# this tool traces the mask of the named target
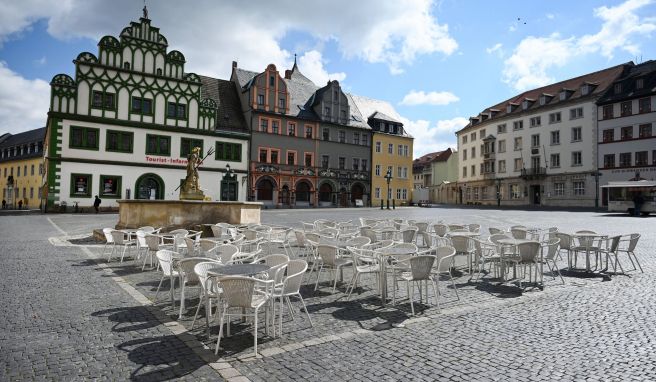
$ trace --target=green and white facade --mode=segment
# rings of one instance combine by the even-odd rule
[[[101,207],[117,207],[117,199],[178,199],[177,187],[186,174],[187,155],[192,147],[202,146],[204,156],[211,147],[216,152],[206,158],[200,168],[200,186],[211,200],[247,200],[248,147],[249,133],[239,105],[239,98],[230,82],[184,72],[185,58],[178,50],[167,51],[168,43],[157,27],[150,26],[150,19],[142,18],[123,29],[119,37],[105,36],[100,41],[98,55],[83,51],[75,60],[75,78],[62,74],[55,75],[51,83],[51,102],[48,117],[45,146],[47,199],[49,207],[68,205],[91,206],[95,194],[103,200]]]

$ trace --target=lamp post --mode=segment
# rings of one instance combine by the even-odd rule
[[[599,177],[603,175],[601,172],[597,171],[593,172],[590,175],[595,177],[595,208],[598,208],[599,206]]]
[[[390,183],[392,178],[392,172],[389,168],[385,176],[383,177],[386,179],[387,185],[387,207],[388,211],[390,209],[389,202],[391,191],[390,187]]]
[[[501,179],[499,179],[497,178],[496,192],[497,196],[497,205],[499,208],[501,201]]]

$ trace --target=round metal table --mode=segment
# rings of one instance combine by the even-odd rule
[[[233,264],[229,265],[220,265],[216,267],[211,269],[208,273],[216,275],[227,276],[253,276],[258,274],[264,272],[268,271],[271,267],[267,265],[263,264]]]

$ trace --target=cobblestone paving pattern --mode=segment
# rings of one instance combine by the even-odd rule
[[[343,284],[334,295],[325,281],[315,293],[313,289],[316,274],[309,275],[301,291],[314,322],[313,329],[295,303],[296,320],[285,316],[283,337],[273,339],[260,332],[259,349],[264,358],[252,359],[252,338],[250,326],[234,324],[232,336],[222,340],[220,356],[206,362],[229,362],[231,369],[254,381],[302,380],[655,380],[654,344],[654,251],[656,244],[656,219],[582,212],[550,212],[436,208],[400,208],[392,212],[375,209],[276,210],[262,211],[262,223],[295,226],[321,218],[347,220],[362,217],[397,217],[457,223],[480,223],[484,233],[489,226],[502,227],[518,224],[541,227],[557,226],[565,233],[587,228],[603,233],[642,233],[637,253],[646,273],[629,272],[628,276],[614,274],[608,283],[599,278],[566,277],[565,286],[545,275],[546,291],[529,288],[522,290],[513,285],[498,286],[493,282],[472,282],[467,274],[457,279],[459,302],[452,289],[442,282],[442,313],[434,306],[416,304],[417,318],[412,318],[403,286],[399,305],[382,308],[373,291],[373,280],[365,281],[350,301],[345,301]],[[100,359],[96,370],[80,377],[142,375],[160,380],[172,377],[159,369],[172,370],[171,362],[180,361],[177,351],[188,355],[194,367],[184,367],[179,373],[194,378],[208,369],[179,342],[96,266],[105,261],[87,258],[75,247],[48,247],[46,236],[60,236],[41,215],[3,226],[15,232],[34,230],[37,243],[36,251],[14,255],[20,245],[12,240],[1,239],[2,261],[12,274],[2,281],[4,295],[30,295],[24,305],[10,300],[6,320],[13,323],[0,339],[0,361],[7,362],[0,379],[19,377],[35,378],[33,357],[57,360],[44,366],[46,376],[72,375],[60,368],[62,345],[49,346],[45,356],[38,346],[21,340],[32,327],[26,317],[42,309],[55,310],[44,326],[57,338],[76,332],[70,363],[87,364],[85,353],[95,353],[86,347],[103,346],[105,356]],[[153,271],[141,272],[140,264],[111,262],[109,268],[153,302],[160,275]],[[55,215],[49,217],[69,234],[89,234],[91,229],[115,225],[116,215]],[[63,274],[59,279],[48,278],[47,294],[40,298],[36,282],[17,278],[18,269],[34,274],[30,267],[46,265],[48,274]],[[210,341],[206,335],[203,318],[189,334],[213,350],[218,330],[213,323]],[[177,321],[189,330],[198,299],[196,290],[191,290],[183,318]],[[165,292],[154,305],[172,319],[177,319],[177,310],[173,312]],[[151,361],[139,360],[129,356],[136,348],[147,348]],[[21,349],[20,357],[5,356],[4,349]],[[165,346],[153,338],[166,336],[173,345]],[[100,255],[101,248],[92,247],[95,257]],[[113,368],[105,357],[120,365]],[[167,293],[168,281],[161,287]],[[351,278],[349,269],[343,277]]]

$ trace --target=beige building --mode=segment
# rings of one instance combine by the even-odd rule
[[[40,128],[12,135],[8,133],[0,136],[0,186],[2,190],[2,199],[5,203],[5,208],[40,208],[41,202],[41,192],[43,169],[43,144],[45,128]]]

